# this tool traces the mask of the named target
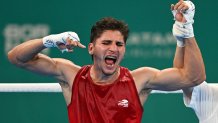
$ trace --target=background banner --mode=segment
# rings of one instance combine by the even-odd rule
[[[73,31],[77,32],[83,44],[88,45],[89,41],[90,29],[95,22],[103,17],[110,16],[123,20],[130,26],[130,36],[127,42],[126,56],[121,64],[131,70],[144,66],[149,66],[161,69],[172,67],[174,54],[176,45],[176,42],[171,32],[174,21],[170,9],[171,2],[176,4],[177,0],[159,0],[154,1],[136,0],[132,1],[120,0],[66,0],[53,1],[37,0],[28,0],[14,1],[2,0],[0,7],[0,59],[0,83],[32,83],[57,82],[52,78],[38,75],[16,67],[7,61],[7,54],[10,49],[19,44],[27,40],[35,38],[40,38],[47,35],[60,33],[66,31]],[[60,93],[0,93],[0,123],[12,123],[16,122],[21,123],[68,123],[67,114],[64,99]],[[218,1],[207,1],[200,0],[194,1],[196,9],[194,28],[196,38],[204,59],[207,75],[207,80],[209,83],[218,82],[217,72],[218,66],[217,43],[218,18],[217,11]],[[198,123],[196,117],[192,110],[185,108],[182,98],[182,94],[152,94],[145,104],[144,109],[143,122],[150,123]],[[43,53],[53,57],[66,58],[81,66],[92,63],[91,58],[88,53],[87,49],[82,49],[76,48],[73,53],[62,53],[55,48],[43,50]]]

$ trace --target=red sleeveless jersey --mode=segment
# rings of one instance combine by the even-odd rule
[[[73,84],[71,102],[68,106],[68,114],[70,123],[140,123],[141,121],[143,111],[135,85],[134,81],[128,69],[120,66],[120,74],[117,80],[111,84],[103,85],[98,85],[93,82],[90,76],[90,70],[91,66],[83,66],[77,74]]]

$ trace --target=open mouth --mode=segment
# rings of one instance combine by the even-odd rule
[[[117,57],[115,56],[106,56],[105,58],[105,62],[107,65],[111,65],[111,66],[115,64],[117,60]]]

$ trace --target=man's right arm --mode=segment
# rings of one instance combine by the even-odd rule
[[[69,72],[71,72],[71,74],[76,74],[76,73],[80,67],[74,64],[70,61],[65,59],[57,58],[51,58],[43,54],[40,54],[41,51],[47,47],[44,42],[43,39],[36,39],[28,41],[27,41],[15,47],[10,51],[9,50],[8,57],[9,61],[17,66],[28,70],[33,72],[40,73],[40,74],[52,76],[60,80],[65,81],[70,80],[65,76]],[[64,47],[64,50],[66,47],[69,52],[73,51],[72,50],[72,46],[76,46],[83,45],[79,43],[81,42],[72,41],[74,40],[69,39],[69,37],[65,37],[66,42],[64,45],[63,43],[58,46],[56,46],[60,49]],[[54,40],[57,40],[56,38],[56,34],[51,36],[55,36]],[[64,34],[62,32],[61,35],[59,34],[57,35],[61,36]],[[52,41],[52,40],[49,39],[49,41]],[[57,43],[54,41],[53,42],[53,43]],[[70,46],[65,46],[68,45]]]

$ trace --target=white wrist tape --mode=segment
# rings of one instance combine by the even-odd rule
[[[173,26],[173,34],[177,39],[177,37],[184,38],[189,38],[194,37],[194,33],[192,24],[186,24],[176,21],[175,22]],[[180,40],[179,38],[178,40]]]
[[[184,47],[185,43],[184,45],[185,41],[184,43],[184,38],[189,38],[194,37],[194,33],[192,24],[186,24],[176,21],[173,26],[173,34],[177,41],[177,45],[180,47]]]
[[[193,24],[194,22],[195,7],[195,5],[190,1],[184,1],[189,8],[189,9],[184,12],[183,15],[185,17],[186,21],[185,25],[186,24]]]
[[[189,9],[184,12],[182,12],[183,15],[186,21],[185,23],[180,22],[176,21],[175,22],[173,26],[173,34],[175,37],[177,41],[177,45],[180,47],[184,47],[185,45],[185,43],[183,39],[185,38],[189,38],[194,37],[194,33],[192,24],[194,23],[194,19],[192,18],[194,18],[195,10],[195,5],[190,1],[184,1],[189,8]],[[176,20],[175,17],[177,13],[177,10],[173,10],[172,12],[174,17],[174,20]]]
[[[181,12],[186,20],[185,24],[189,24],[189,23],[193,24],[194,22],[195,7],[195,5],[190,1],[184,1],[189,8],[189,9],[183,12]],[[176,20],[175,17],[178,12],[177,10],[173,10],[172,13],[174,17],[174,20]]]
[[[58,47],[59,44],[64,44],[65,46],[66,42],[67,37],[68,38],[74,41],[80,41],[79,37],[78,36],[75,32],[65,32],[63,33],[52,35],[47,36],[42,39],[43,41],[43,45],[48,48],[53,47]]]

